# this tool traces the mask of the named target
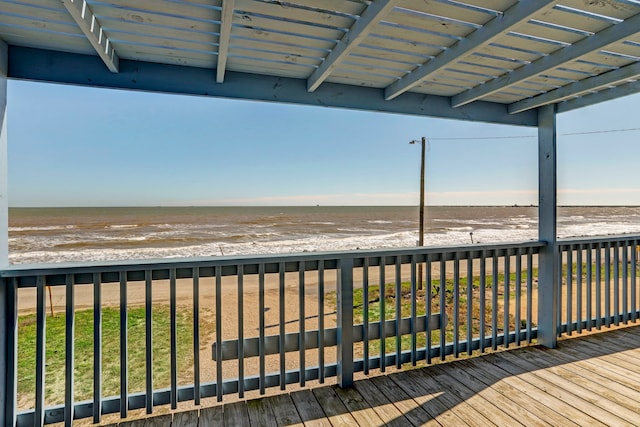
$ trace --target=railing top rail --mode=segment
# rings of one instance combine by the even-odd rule
[[[640,236],[633,234],[623,234],[621,235],[599,236],[594,236],[574,238],[569,238],[559,239],[557,242],[558,245],[562,247],[573,245],[577,245],[586,246],[599,244],[604,243],[631,242],[633,241],[640,245]]]
[[[517,249],[545,247],[546,243],[539,241],[524,242],[431,247],[416,247],[393,249],[382,249],[284,254],[229,256],[200,257],[173,259],[147,259],[125,260],[93,262],[24,264],[12,265],[0,271],[0,277],[6,278],[17,277],[91,273],[126,272],[152,270],[187,269],[213,267],[231,267],[240,265],[247,266],[266,264],[277,265],[283,263],[294,263],[305,262],[305,269],[311,271],[317,269],[317,262],[324,261],[335,261],[346,258],[355,259],[389,257],[408,257],[414,255],[425,256],[440,254],[467,254],[471,252],[473,257],[479,257],[479,253],[483,251],[487,252]],[[251,274],[251,269],[244,269],[245,274]],[[287,271],[297,271],[297,268],[287,268]],[[333,266],[325,264],[325,269]],[[228,271],[225,275],[234,274]]]

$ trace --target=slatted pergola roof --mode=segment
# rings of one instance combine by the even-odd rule
[[[183,0],[1,0],[0,5],[0,38],[8,47],[8,78],[141,90],[320,105],[532,126],[537,126],[536,107],[556,103],[558,113],[640,91],[640,0],[373,0]]]

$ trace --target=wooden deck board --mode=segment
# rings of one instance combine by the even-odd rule
[[[221,425],[264,426],[373,426],[388,425],[396,427],[409,425],[458,426],[470,425],[579,426],[625,426],[640,425],[640,329],[640,325],[560,340],[558,348],[552,350],[534,346],[484,355],[478,357],[398,372],[375,375],[356,381],[353,388],[344,390],[334,386],[323,386],[249,400],[223,404],[197,410],[118,423],[120,427],[174,426],[191,425],[205,427]]]

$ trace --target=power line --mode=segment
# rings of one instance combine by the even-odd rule
[[[449,140],[449,141],[456,140],[476,140],[513,139],[534,138],[538,137],[535,135],[514,135],[510,136],[492,136],[470,137],[440,137],[428,138],[429,141],[442,140],[440,141]],[[616,129],[602,130],[579,132],[574,132],[557,134],[560,136],[569,136],[582,135],[599,134],[610,133],[627,132],[640,131],[640,128],[627,128],[623,129]]]

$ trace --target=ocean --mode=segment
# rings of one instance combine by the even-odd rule
[[[11,264],[187,257],[288,253],[410,247],[416,246],[418,238],[418,207],[337,207],[312,206],[308,207],[146,207],[122,208],[11,208],[9,214],[9,250]],[[425,224],[425,246],[438,246],[535,240],[537,236],[537,207],[426,207]],[[640,207],[560,207],[559,211],[558,234],[559,238],[632,233],[640,233]]]

